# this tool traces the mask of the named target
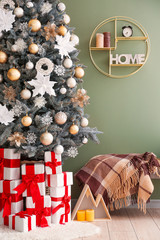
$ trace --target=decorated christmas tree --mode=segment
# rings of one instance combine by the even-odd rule
[[[60,154],[63,153],[63,159],[76,156],[78,152],[76,148],[87,143],[89,138],[98,143],[97,133],[97,129],[88,127],[88,116],[84,112],[84,106],[89,103],[89,97],[86,91],[83,87],[84,66],[78,62],[77,58],[79,51],[76,47],[79,43],[79,38],[74,33],[74,28],[69,27],[70,18],[65,12],[66,6],[57,0],[37,0],[33,1],[27,0],[0,0],[0,146],[5,148],[16,147],[17,151],[26,157],[36,159],[43,159],[44,151],[53,151]]]

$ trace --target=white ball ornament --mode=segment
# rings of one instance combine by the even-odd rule
[[[13,52],[17,52],[18,50],[18,46],[14,44],[13,46],[12,44],[11,51]]]
[[[88,140],[85,136],[84,139],[82,141],[83,144],[87,144],[88,142]]]
[[[74,45],[78,45],[79,43],[79,37],[77,36],[78,35],[72,34],[70,40],[76,44]]]
[[[86,90],[83,88],[82,87],[81,92],[82,94],[86,94]]]
[[[89,123],[88,119],[86,118],[82,118],[81,121],[81,126],[83,127],[87,127]]]
[[[22,99],[28,100],[31,96],[31,91],[25,88],[26,89],[22,90],[20,94]]]
[[[28,7],[26,8],[31,8],[35,5],[31,2],[27,2],[26,6]]]
[[[60,90],[61,95],[62,94],[66,94],[67,90],[65,87],[62,87]]]
[[[66,14],[65,15],[64,13],[63,18],[65,24],[69,24],[71,19],[70,20],[70,16]]]
[[[70,68],[72,67],[73,63],[71,59],[67,58],[66,58],[63,63],[64,67],[69,69]]]
[[[3,77],[1,73],[0,75],[0,83],[4,82],[3,81]]]
[[[76,85],[77,84],[75,79],[71,77],[67,79],[67,86],[70,88],[74,88]]]
[[[55,153],[60,155],[61,154],[64,152],[64,147],[61,145],[57,145],[54,149],[54,151]]]
[[[66,5],[64,3],[60,2],[57,6],[58,10],[62,12],[64,12],[66,9]]]
[[[50,133],[46,131],[46,132],[41,135],[40,138],[41,143],[46,146],[50,145],[53,141],[53,135]]]
[[[60,125],[64,125],[62,124],[66,123],[67,119],[67,117],[66,113],[62,112],[57,112],[59,113],[56,113],[54,118],[56,123]]]
[[[17,7],[16,9],[15,7],[14,13],[18,18],[22,17],[24,15],[24,11],[21,7]]]
[[[26,63],[26,69],[28,70],[32,70],[34,68],[34,64],[30,61]]]

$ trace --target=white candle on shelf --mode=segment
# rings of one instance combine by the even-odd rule
[[[101,33],[97,33],[96,36],[96,47],[101,48],[105,47],[104,46],[104,35]]]

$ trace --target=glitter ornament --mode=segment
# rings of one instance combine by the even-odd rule
[[[83,144],[87,144],[88,142],[88,140],[85,136],[82,141]]]
[[[31,96],[31,91],[25,88],[26,89],[22,90],[20,94],[22,99],[28,100]]]
[[[44,75],[48,75],[52,73],[50,72],[52,72],[54,68],[54,64],[50,59],[46,58],[42,58],[36,63],[36,67],[35,67],[37,71]],[[47,69],[44,69],[45,68]]]
[[[59,155],[63,153],[64,151],[64,147],[62,145],[58,145],[54,148],[54,152]]]
[[[30,30],[33,32],[38,32],[41,28],[41,22],[37,19],[31,19],[28,24],[28,27],[32,29]]]
[[[60,2],[57,6],[57,8],[60,12],[64,12],[66,9],[66,7],[64,3]]]
[[[70,16],[66,14],[63,15],[63,20],[65,24],[69,24],[70,22]]]
[[[46,146],[51,144],[53,141],[53,135],[50,133],[46,131],[46,132],[41,135],[40,138],[41,143]]]
[[[88,119],[86,118],[82,118],[81,121],[81,126],[83,127],[87,127],[89,123]]]
[[[18,50],[18,46],[14,44],[14,45],[11,46],[11,51],[13,52],[17,52]]]
[[[67,79],[67,86],[70,88],[74,88],[76,85],[77,84],[75,79],[71,77]]]
[[[58,29],[58,34],[64,36],[67,32],[67,28],[64,26],[60,26]]]
[[[72,34],[70,39],[73,43],[74,42],[75,45],[78,45],[79,43],[79,37],[77,35],[73,34]]]
[[[31,44],[30,44],[28,49],[30,53],[35,54],[37,53],[39,49],[37,44],[33,43]]]
[[[25,116],[21,119],[21,124],[22,122],[23,126],[27,127],[31,125],[32,123],[32,118],[27,115]]]
[[[16,7],[14,11],[14,14],[17,16],[15,17],[21,18],[24,14],[24,10],[20,7]]]
[[[20,71],[19,70],[15,68],[13,68],[9,69],[9,71],[7,72],[7,76],[9,80],[14,81],[20,80],[19,79],[21,75]]]
[[[7,54],[3,51],[0,51],[0,63],[2,64],[6,63],[8,58]]]
[[[79,131],[79,127],[77,125],[73,124],[70,128],[69,130],[70,134],[74,135],[78,133]]]
[[[27,70],[31,70],[35,67],[34,66],[33,62],[30,61],[26,63],[26,68]]]
[[[62,87],[60,90],[61,95],[62,94],[66,94],[67,90],[65,87]]]
[[[57,113],[56,113],[54,118],[56,123],[60,125],[64,125],[62,124],[66,123],[67,119],[67,115],[63,112],[59,112]]]
[[[26,4],[27,8],[31,8],[35,5],[31,2],[27,2]]]
[[[68,69],[72,67],[73,63],[71,59],[67,58],[66,58],[63,63],[64,67]]]
[[[75,77],[78,78],[82,78],[84,75],[85,74],[83,68],[81,67],[76,67],[75,70]]]
[[[0,83],[4,82],[3,81],[3,77],[1,73],[0,75]]]

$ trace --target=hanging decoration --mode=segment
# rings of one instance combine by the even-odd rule
[[[60,12],[64,12],[66,9],[66,5],[64,3],[60,2],[59,4],[58,2],[57,8]]]
[[[60,125],[64,125],[62,124],[66,123],[67,119],[67,117],[66,113],[62,112],[57,112],[59,113],[56,113],[54,118],[56,123]]]
[[[31,44],[30,44],[28,49],[30,53],[34,54],[38,53],[39,49],[37,44],[33,43]]]
[[[14,113],[15,118],[16,117],[20,117],[22,113],[24,113],[22,106],[22,103],[21,105],[20,101],[17,100],[16,102],[16,106],[15,104],[14,107],[13,106],[12,110]]]
[[[26,139],[29,144],[35,144],[35,143],[37,139],[37,137],[34,132],[28,132]]]
[[[53,118],[51,117],[51,113],[50,112],[46,113],[42,118],[41,116],[41,121],[43,125],[47,126],[51,125],[52,121],[53,123]]]
[[[34,100],[35,107],[40,108],[38,109],[45,107],[45,105],[47,102],[43,96],[39,96],[41,97],[36,97]]]
[[[76,124],[72,124],[72,125],[69,130],[70,134],[75,135],[79,132],[79,128]]]
[[[83,78],[83,77],[85,73],[82,67],[76,67],[75,70],[75,77],[78,78]]]
[[[26,116],[24,116],[21,120],[21,124],[22,122],[23,126],[27,127],[31,125],[32,123],[32,118],[30,116],[29,117],[27,113]]]
[[[26,100],[30,99],[31,95],[31,91],[26,88],[25,89],[21,91],[20,96],[21,94],[21,98]]]
[[[63,63],[64,67],[68,69],[72,67],[73,65],[73,63],[71,59],[70,58],[66,58]]]
[[[6,106],[5,104],[4,106],[0,104],[0,114],[1,112],[0,117],[0,123],[5,125],[8,126],[9,124],[10,123],[14,121],[14,113],[13,111],[9,111],[7,107]]]
[[[25,50],[26,48],[27,50],[27,43],[21,38],[19,38],[12,47],[15,46],[16,46],[16,51],[20,52],[24,52]]]
[[[32,29],[30,30],[33,32],[38,32],[41,28],[41,22],[37,19],[31,19],[28,24],[28,27]]]
[[[3,77],[1,73],[0,75],[0,83],[4,82],[3,81]]]
[[[0,3],[0,9],[4,10],[6,12],[14,9],[15,8],[15,4],[14,1],[10,0],[1,0]]]
[[[60,26],[57,31],[59,35],[65,36],[65,35],[67,32],[67,28],[64,26]]]
[[[4,95],[4,99],[8,100],[10,104],[13,100],[14,102],[16,100],[15,96],[16,98],[16,93],[15,89],[11,86],[7,87],[8,86],[4,85],[5,90],[3,90]]]
[[[15,17],[21,18],[24,14],[24,10],[20,7],[16,7],[14,11],[14,14],[17,16]]]
[[[41,135],[40,138],[41,143],[46,146],[51,144],[53,141],[53,135],[47,131]]]
[[[15,21],[15,15],[13,15],[11,11],[4,12],[6,11],[1,9],[0,10],[0,32],[4,31],[8,32],[9,31],[13,28],[13,25],[12,25]]]
[[[80,123],[82,127],[87,127],[89,123],[88,119],[84,117],[81,119],[81,123]]]
[[[35,5],[31,2],[27,2],[26,4],[27,8],[33,8],[34,6]]]
[[[48,2],[44,2],[42,5],[40,10],[42,15],[44,15],[48,13],[52,10],[52,4],[47,1]]]
[[[64,151],[64,147],[62,145],[58,145],[54,148],[54,152],[57,154],[62,154]]]
[[[59,76],[63,76],[65,73],[65,68],[61,65],[55,65],[54,70],[55,73]]]
[[[36,80],[33,79],[33,80],[27,82],[32,86],[34,86],[35,89],[33,91],[33,97],[34,97],[39,94],[42,96],[46,93],[50,95],[51,96],[56,96],[55,91],[53,88],[56,83],[57,82],[51,81],[50,80],[50,75],[48,76],[44,76],[39,72],[37,72],[37,74],[35,78]]]
[[[83,144],[87,144],[88,142],[88,138],[84,137],[82,141]]]
[[[86,105],[89,104],[89,99],[91,98],[87,95],[86,94],[86,90],[84,93],[82,89],[78,89],[76,94],[74,98],[71,98],[71,100],[74,106],[78,106],[82,108]]]
[[[76,80],[72,77],[71,77],[67,79],[67,86],[70,88],[74,88],[77,84]]]
[[[23,134],[24,133],[18,132],[14,132],[14,134],[13,134],[8,137],[8,141],[9,141],[11,146],[17,145],[15,146],[20,147],[22,143],[26,143],[26,139]]]
[[[66,14],[63,15],[63,20],[66,25],[70,23],[70,16]]]
[[[2,64],[6,63],[8,58],[7,54],[3,51],[0,51],[0,63]]]
[[[64,95],[65,93],[66,95],[67,89],[64,87],[63,87],[60,89],[60,93]]]
[[[30,61],[26,63],[26,68],[27,70],[31,70],[35,67],[34,66],[33,62]]]
[[[74,158],[78,155],[78,151],[76,147],[70,147],[67,152],[68,156]]]
[[[21,74],[19,70],[15,68],[12,68],[8,70],[7,75],[8,79],[12,81],[16,81],[19,80],[19,79],[21,75]]]
[[[44,27],[43,37],[44,36],[46,40],[46,41],[53,40],[55,39],[53,38],[55,38],[57,34],[56,29],[56,25],[53,23],[48,22],[47,24],[48,25]]]
[[[50,75],[52,72],[54,68],[54,64],[53,63],[50,59],[46,58],[41,58],[36,64],[35,69],[36,67],[37,72],[41,73],[43,75]],[[45,69],[43,67],[44,65]]]
[[[55,40],[56,40],[55,49],[58,49],[59,51],[60,56],[61,54],[61,59],[63,59],[63,56],[68,56],[69,58],[69,53],[70,53],[75,50],[76,50],[75,46],[74,48],[75,44],[73,41],[70,41],[71,36],[69,32],[67,32],[67,33],[64,37],[62,36],[57,35]]]
[[[77,35],[73,34],[72,33],[70,41],[71,39],[72,43],[73,41],[75,45],[78,45],[79,43],[79,37]]]

